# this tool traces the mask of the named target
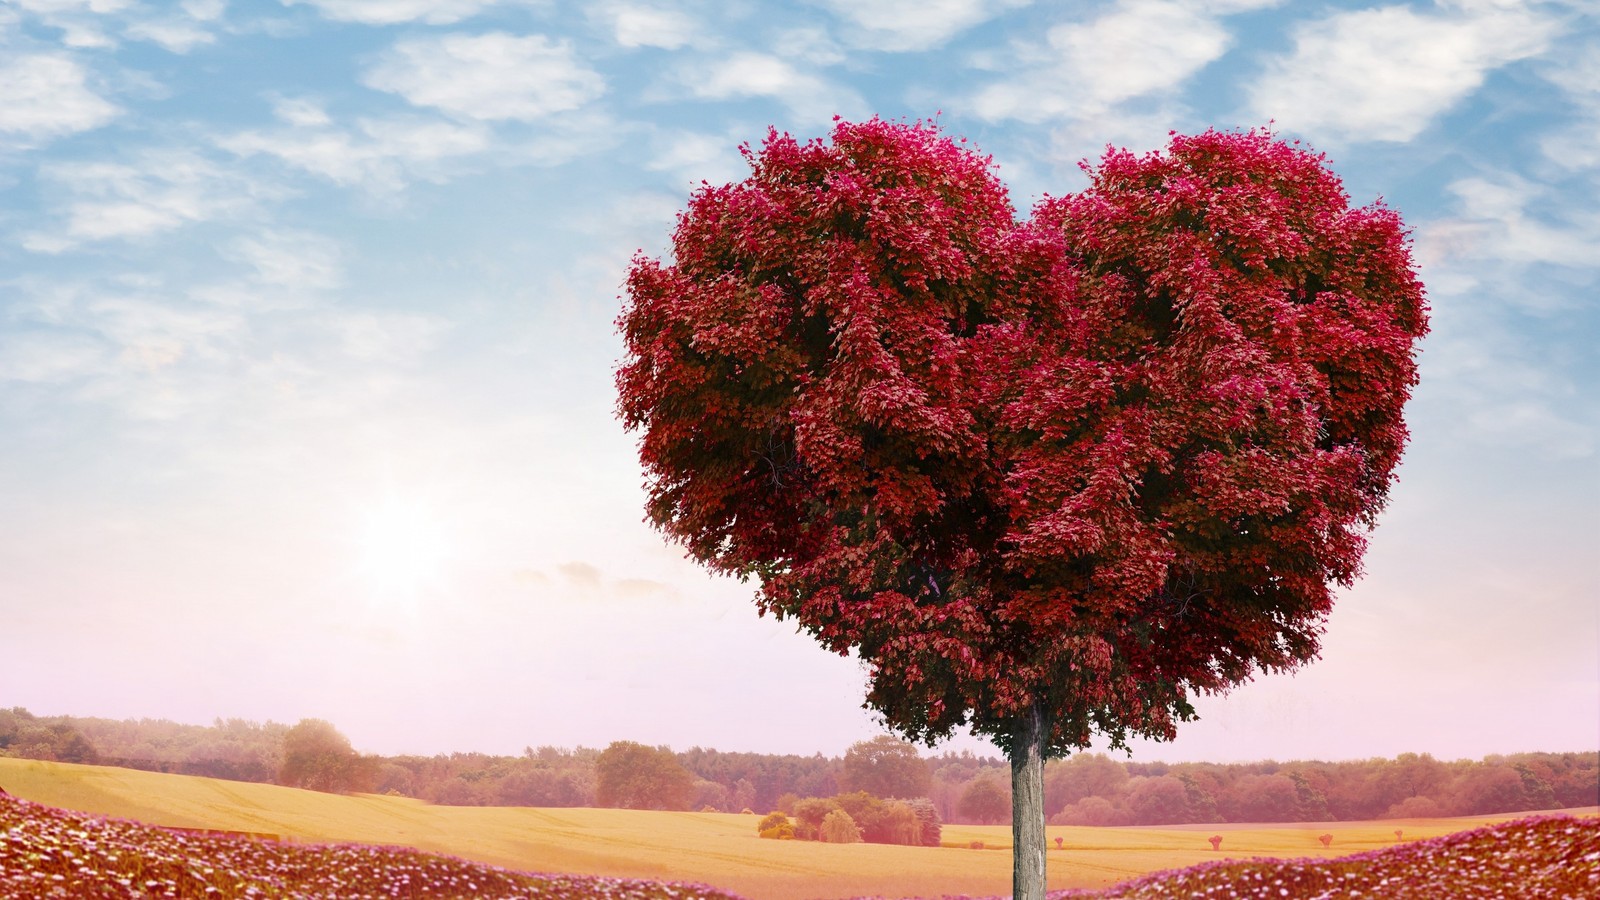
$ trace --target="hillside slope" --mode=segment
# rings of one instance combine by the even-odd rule
[[[293,897],[308,900],[360,900],[403,897],[540,898],[547,900],[739,900],[735,895],[704,886],[573,876],[524,874],[407,849],[351,845],[308,845],[238,837],[201,836],[53,808],[0,795],[0,896],[11,898],[232,898]],[[1150,876],[1108,890],[1052,892],[1053,900],[1144,900],[1175,897],[1294,898],[1368,897],[1442,900],[1510,896],[1526,900],[1564,900],[1600,896],[1600,830],[1593,820],[1553,817],[1521,820],[1341,859],[1223,861]]]
[[[957,894],[998,895],[1010,885],[1009,829],[999,826],[946,826],[944,848],[825,844],[760,840],[752,816],[597,809],[469,808],[431,806],[411,799],[370,795],[342,796],[279,787],[120,769],[0,758],[0,786],[15,796],[51,806],[177,828],[222,830],[281,836],[296,841],[399,845],[517,870],[712,884],[756,900]],[[1334,858],[1395,845],[1394,829],[1403,828],[1406,841],[1441,836],[1506,819],[1491,817],[1358,823],[1215,826],[1225,836],[1220,854],[1207,844],[1207,829],[1050,827],[1049,836],[1063,838],[1064,849],[1050,851],[1050,888],[1105,888],[1153,872],[1231,857]],[[1322,848],[1316,836],[1325,830],[1334,836],[1331,848]],[[964,849],[981,841],[988,851]]]

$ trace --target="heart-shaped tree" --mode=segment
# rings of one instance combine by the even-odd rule
[[[991,162],[923,123],[837,123],[830,143],[770,133],[744,182],[695,191],[674,235],[672,264],[635,257],[620,322],[628,354],[617,374],[620,416],[640,437],[650,520],[713,570],[760,581],[759,609],[794,620],[832,651],[857,654],[869,667],[868,705],[906,737],[933,742],[964,723],[1005,750],[1013,766],[1016,897],[1043,897],[1045,858],[1042,759],[1088,745],[1096,731],[1120,747],[1131,735],[1171,739],[1176,721],[1193,718],[1191,695],[1222,691],[1260,671],[1285,671],[1315,657],[1333,585],[1351,583],[1407,436],[1401,410],[1416,379],[1414,344],[1426,331],[1426,308],[1399,217],[1379,204],[1354,210],[1322,157],[1254,131],[1174,137],[1167,154],[1108,153],[1081,194],[1045,200],[1020,224]]]

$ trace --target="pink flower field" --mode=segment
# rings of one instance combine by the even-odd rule
[[[71,898],[75,900],[122,898],[269,898],[276,900],[395,900],[399,898],[477,898],[549,900],[739,900],[737,895],[702,886],[595,877],[520,873],[405,848],[342,844],[313,845],[229,836],[204,836],[58,809],[0,795],[0,898]]]
[[[0,795],[0,898],[297,898],[336,900],[379,898],[498,898],[654,900],[739,900],[738,895],[705,886],[583,876],[522,873],[399,847],[300,844],[230,836],[204,836],[63,810]],[[1144,900],[1148,898],[1297,898],[1382,898],[1560,900],[1600,897],[1600,820],[1565,817],[1528,818],[1393,848],[1331,859],[1227,860],[1147,876],[1106,890],[1051,892],[1051,900]]]
[[[1146,900],[1150,898],[1205,898],[1211,900],[1238,898],[1316,898],[1416,898],[1420,900],[1581,900],[1600,897],[1600,820],[1559,816],[1522,819],[1396,847],[1336,858],[1226,860],[1179,870],[1156,873],[1106,890],[1051,892],[1049,900]]]

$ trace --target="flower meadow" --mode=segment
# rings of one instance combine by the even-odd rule
[[[200,835],[57,809],[0,794],[0,898],[84,898],[297,898],[335,900],[415,898],[522,898],[540,900],[739,900],[738,895],[706,886],[587,876],[522,873],[405,848],[346,844],[303,844],[228,835]],[[1222,860],[1185,869],[1156,873],[1108,889],[1052,891],[1050,900],[1147,900],[1165,898],[1308,900],[1312,898],[1382,898],[1564,900],[1600,897],[1600,819],[1542,816],[1339,858]]]
[[[408,898],[476,898],[508,900],[741,900],[737,895],[704,886],[585,876],[521,873],[406,848],[343,844],[300,844],[245,837],[199,835],[57,809],[0,794],[0,898],[68,898],[86,900],[121,898],[275,898],[302,900],[404,900]]]
[[[1600,819],[1555,816],[1527,818],[1394,847],[1334,858],[1222,860],[1179,870],[1157,872],[1107,889],[1050,891],[1046,900],[1347,900],[1386,900],[1589,900],[1600,897]]]

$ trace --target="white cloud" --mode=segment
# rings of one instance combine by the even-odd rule
[[[248,131],[218,138],[219,146],[240,156],[264,155],[274,157],[291,166],[344,185],[357,186],[380,193],[397,191],[411,179],[442,180],[446,163],[486,151],[492,144],[483,126],[422,118],[359,119],[351,129],[336,127],[320,108],[306,101],[287,101],[276,106],[278,116],[292,123],[289,127],[267,131]]]
[[[132,0],[11,0],[14,5],[29,12],[44,15],[71,13],[89,13],[102,14],[115,12],[128,8],[132,5]]]
[[[279,97],[273,100],[273,111],[275,116],[289,125],[304,127],[331,126],[332,120],[320,104],[308,99]]]
[[[1545,74],[1550,81],[1562,89],[1575,108],[1575,114],[1564,127],[1546,136],[1541,142],[1541,149],[1551,161],[1567,170],[1600,170],[1600,41],[1578,46],[1558,60],[1554,60]]]
[[[1454,199],[1449,215],[1423,223],[1416,231],[1416,258],[1434,308],[1433,327],[1423,354],[1423,389],[1448,403],[1440,425],[1475,443],[1523,450],[1544,458],[1573,459],[1594,454],[1600,418],[1586,388],[1588,348],[1578,336],[1591,327],[1595,260],[1600,252],[1600,216],[1588,191],[1561,184],[1541,184],[1504,172],[1454,180],[1446,190]]]
[[[212,43],[216,40],[213,34],[188,22],[176,21],[157,22],[150,21],[131,24],[124,30],[127,36],[137,39],[151,41],[174,53],[184,54],[198,46]]]
[[[1541,401],[1523,402],[1511,401],[1479,408],[1469,415],[1466,423],[1479,438],[1496,445],[1537,450],[1559,459],[1585,457],[1594,454],[1595,436],[1593,429],[1557,412]]]
[[[1425,223],[1417,234],[1417,255],[1428,267],[1477,269],[1489,262],[1514,265],[1545,264],[1577,268],[1591,268],[1600,253],[1600,213],[1587,202],[1575,202],[1550,186],[1537,184],[1512,175],[1499,175],[1493,178],[1477,176],[1460,179],[1448,185],[1448,192],[1457,198],[1453,215]],[[1546,298],[1530,294],[1525,302],[1536,303]]]
[[[522,37],[496,32],[480,35],[455,34],[398,41],[362,79],[367,86],[399,94],[414,105],[433,107],[454,115],[477,120],[531,120],[580,107],[605,91],[603,78],[580,61],[566,42],[554,41],[540,34]]]
[[[238,212],[252,204],[258,195],[256,187],[190,151],[146,152],[134,163],[91,162],[50,164],[40,170],[45,179],[57,185],[71,198],[64,206],[64,223],[59,230],[33,233],[24,238],[24,247],[39,252],[59,252],[89,241],[141,237]]]
[[[252,236],[236,238],[226,249],[229,255],[251,267],[255,272],[254,280],[262,284],[279,286],[299,290],[316,290],[337,287],[342,279],[338,250],[327,236],[302,232],[274,231],[269,230]]]
[[[1048,30],[1044,47],[1021,47],[1021,56],[1033,64],[1015,78],[988,86],[973,97],[971,104],[978,114],[989,120],[1016,119],[1029,122],[1098,117],[1121,102],[1171,91],[1225,52],[1231,43],[1229,32],[1212,17],[1192,5],[1168,0],[1123,0],[1093,21],[1058,25]]]
[[[1592,455],[1596,447],[1596,410],[1585,392],[1550,356],[1550,347],[1522,339],[1502,310],[1487,306],[1471,295],[1429,287],[1435,310],[1434,333],[1427,338],[1421,359],[1422,382],[1418,390],[1424,408],[1438,409],[1431,427],[1451,433],[1455,439],[1480,445],[1515,448],[1548,459],[1571,459]]]
[[[52,384],[73,380],[106,370],[108,363],[105,344],[90,335],[75,331],[52,330],[0,331],[0,380],[40,384]]]
[[[185,0],[179,5],[191,17],[199,21],[213,21],[221,18],[226,8],[226,0]]]
[[[116,395],[134,396],[140,392],[121,383],[122,377],[152,374],[182,363],[205,362],[225,365],[234,359],[240,341],[249,334],[242,311],[186,302],[173,296],[160,281],[128,278],[94,282],[52,279],[47,282],[16,282],[20,302],[13,314],[27,325],[21,330],[0,335],[1,355],[12,362],[3,368],[9,378],[61,384],[82,380],[80,397],[103,399]]]
[[[737,97],[771,97],[784,104],[798,117],[809,122],[830,121],[837,114],[851,119],[864,113],[867,106],[859,95],[849,89],[836,86],[817,76],[800,70],[787,61],[771,55],[745,51],[693,68],[683,73],[683,78],[695,96],[708,99],[727,99]]]
[[[1555,20],[1519,3],[1465,2],[1445,5],[1435,12],[1419,12],[1409,7],[1393,6],[1338,13],[1296,28],[1294,53],[1270,60],[1251,93],[1250,108],[1257,120],[1273,119],[1281,125],[1326,143],[1353,141],[1410,141],[1423,131],[1431,121],[1478,88],[1492,69],[1541,52],[1559,27]]]
[[[0,132],[37,140],[93,129],[111,121],[121,110],[87,88],[87,72],[77,60],[67,54],[23,54],[0,62]]]
[[[325,17],[334,20],[376,25],[393,24],[416,21],[438,25],[459,22],[497,4],[500,0],[281,0],[286,6],[307,5],[314,7]]]
[[[845,53],[823,28],[811,26],[785,29],[776,34],[772,43],[774,52],[785,57],[802,61],[811,65],[824,66],[837,65],[846,59]]]
[[[947,42],[956,35],[1009,9],[1028,5],[1032,0],[871,0],[814,0],[855,28],[844,30],[843,38],[854,45],[889,51],[909,51],[933,49]]]
[[[432,347],[437,336],[445,330],[445,323],[440,318],[418,314],[381,311],[340,312],[329,316],[325,323],[340,339],[344,353],[354,359],[362,362],[411,363]]]
[[[240,311],[210,306],[176,303],[164,296],[137,293],[124,295],[112,294],[94,299],[86,305],[86,323],[123,350],[119,359],[130,368],[149,370],[163,368],[185,357],[221,362],[230,358],[237,343],[247,335],[246,319]]]
[[[656,152],[646,167],[652,170],[669,172],[686,183],[696,185],[703,180],[712,184],[728,183],[746,174],[748,169],[737,149],[739,141],[729,136],[683,131],[670,131],[658,135],[652,142]]]
[[[12,0],[12,5],[23,11],[37,16],[44,25],[61,30],[63,45],[76,48],[105,48],[115,46],[115,42],[102,30],[106,15],[121,12],[133,6],[132,0]]]
[[[704,27],[681,11],[656,5],[612,1],[593,8],[594,13],[610,26],[619,45],[626,47],[656,47],[666,49],[676,49],[697,42],[704,34]]]

